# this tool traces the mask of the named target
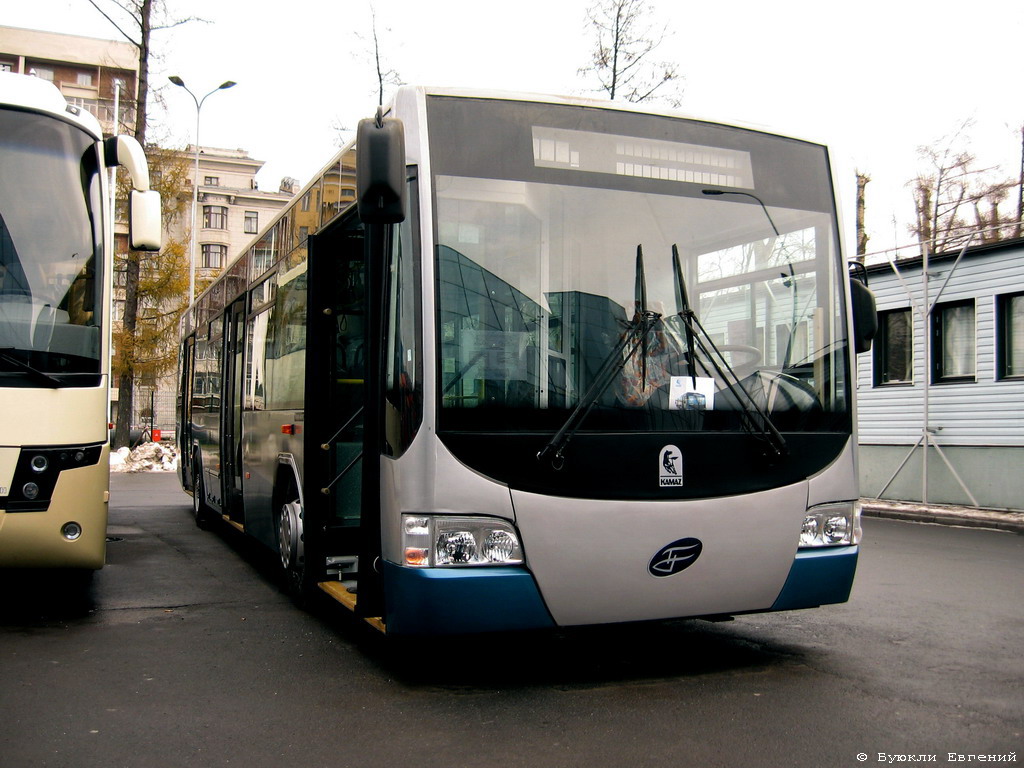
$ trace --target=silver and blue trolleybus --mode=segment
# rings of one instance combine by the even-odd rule
[[[875,316],[870,292],[849,277],[843,257],[829,155],[822,144],[610,103],[404,87],[257,238],[199,299],[183,323],[180,374],[181,477],[201,524],[222,519],[277,551],[289,585],[297,594],[326,592],[390,634],[468,633],[784,610],[844,602],[851,591],[860,537],[854,420],[854,352],[869,346]]]

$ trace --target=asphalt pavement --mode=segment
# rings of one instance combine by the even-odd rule
[[[962,764],[971,755],[1017,756],[1024,747],[1024,659],[1019,651],[1024,622],[1024,539],[1017,535],[956,525],[923,525],[867,518],[856,582],[849,603],[812,610],[736,617],[733,622],[673,621],[512,636],[421,640],[393,643],[334,604],[309,613],[296,608],[281,590],[273,557],[226,526],[212,533],[195,528],[188,499],[169,472],[113,477],[107,565],[76,600],[68,583],[31,574],[0,577],[0,768],[177,768],[181,766],[322,766],[358,768],[414,763],[423,768],[585,768],[834,766],[838,768],[932,756],[937,764]]]

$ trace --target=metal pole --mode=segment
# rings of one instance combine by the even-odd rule
[[[196,233],[197,223],[198,191],[200,180],[199,156],[200,152],[199,140],[201,109],[203,104],[208,97],[217,91],[233,87],[236,83],[232,81],[226,81],[206,94],[200,99],[188,88],[179,76],[170,76],[169,81],[185,90],[192,97],[196,107],[196,122],[194,146],[194,168],[193,195],[191,217],[189,284],[189,308],[193,307],[195,295],[195,281],[197,254],[196,255],[197,241]]]
[[[196,250],[197,246],[196,228],[197,224],[198,190],[200,184],[199,151],[199,139],[201,103],[196,101],[196,127],[194,137],[194,167],[193,196],[191,214],[190,249],[189,280],[189,309],[194,304],[195,291],[196,262],[197,258]]]
[[[923,453],[922,476],[922,504],[928,504],[928,458],[929,436],[929,395],[931,380],[933,374],[931,348],[932,329],[931,324],[931,319],[933,307],[929,295],[929,274],[928,244],[922,242],[922,283],[924,311],[923,316],[923,353],[924,359],[923,396],[922,401],[923,409],[922,420]]]

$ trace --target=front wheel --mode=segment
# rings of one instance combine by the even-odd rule
[[[293,496],[281,505],[278,515],[278,542],[281,566],[286,589],[294,601],[300,605],[306,605],[312,591],[309,572],[306,566],[302,505],[297,497]]]
[[[193,479],[193,512],[195,523],[200,529],[209,530],[212,526],[213,521],[210,509],[205,502],[202,478],[198,465],[193,467],[192,481]]]

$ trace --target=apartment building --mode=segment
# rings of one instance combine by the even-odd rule
[[[70,103],[93,114],[100,122],[105,133],[114,133],[115,104],[119,116],[120,132],[130,131],[134,127],[138,80],[138,52],[135,46],[125,41],[97,39],[28,29],[0,26],[0,70],[32,75],[53,82]]]
[[[264,162],[250,158],[246,151],[239,149],[225,149],[200,146],[199,151],[199,179],[192,178],[192,183],[198,182],[198,198],[196,216],[196,258],[197,282],[216,277],[227,263],[235,257],[292,197],[297,185],[290,179],[283,179],[277,190],[272,192],[258,190],[255,177]],[[177,237],[187,237],[188,221],[182,221],[180,231],[167,233]],[[184,154],[194,157],[195,148],[189,145]],[[196,174],[193,164],[192,177]]]

